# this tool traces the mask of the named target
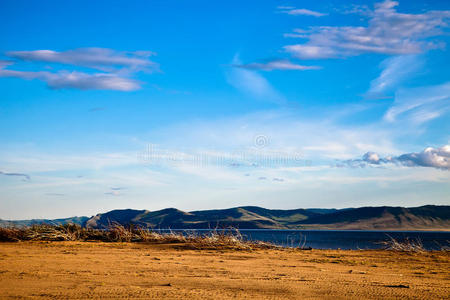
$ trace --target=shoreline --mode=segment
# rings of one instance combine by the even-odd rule
[[[301,229],[294,229],[290,228],[286,229],[280,228],[282,229],[272,228],[264,228],[250,229],[240,228],[236,230],[243,231],[307,231],[318,232],[322,231],[327,232],[400,232],[398,233],[407,232],[434,232],[438,233],[443,232],[449,232],[450,234],[450,229],[431,228],[429,229],[403,229],[405,230],[399,229],[305,229],[307,228]],[[193,229],[189,228],[186,229],[170,228],[153,229],[153,231],[200,231],[229,231],[235,229],[226,229],[228,228],[220,229],[197,228]]]

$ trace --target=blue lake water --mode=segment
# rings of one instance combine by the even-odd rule
[[[450,247],[450,232],[410,231],[349,231],[327,230],[282,230],[260,229],[258,230],[239,230],[243,237],[248,240],[271,242],[278,245],[291,247],[296,246],[310,247],[316,249],[379,249],[385,247],[379,242],[389,240],[391,237],[402,242],[406,239],[413,240],[419,240],[427,250],[438,250],[444,247]],[[198,234],[204,234],[212,231],[207,229],[205,230],[171,230],[175,232],[194,232]]]

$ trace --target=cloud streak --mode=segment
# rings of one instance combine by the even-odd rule
[[[118,187],[111,187],[110,189],[111,191],[103,193],[106,195],[115,196],[119,196],[123,194],[120,192],[126,188]]]
[[[277,59],[279,60],[273,60],[261,63],[238,64],[234,64],[233,66],[235,67],[247,69],[252,70],[261,70],[265,71],[282,70],[297,70],[301,71],[308,70],[314,70],[321,69],[321,67],[317,66],[310,66],[295,64],[288,60],[283,60]]]
[[[126,68],[134,71],[139,70],[154,70],[158,68],[158,64],[149,60],[150,56],[155,55],[155,53],[148,51],[122,52],[104,48],[78,48],[80,49],[69,50],[60,52],[51,50],[19,51],[10,51],[6,53],[7,56],[21,60],[26,61],[54,63],[88,67],[105,71],[109,71],[115,68]]]
[[[45,82],[49,88],[54,89],[104,90],[131,91],[137,90],[141,88],[141,82],[129,77],[138,71],[153,71],[158,70],[158,65],[147,58],[154,54],[151,52],[120,52],[109,49],[97,48],[86,48],[60,52],[49,50],[23,51],[13,51],[7,52],[7,55],[23,62],[38,62],[64,64],[76,67],[89,67],[103,72],[86,72],[62,70],[57,72],[41,71],[21,71],[9,69],[13,62],[9,61],[0,61],[0,77],[9,77],[18,78],[26,80],[39,80]]]
[[[22,173],[16,173],[4,172],[0,171],[0,175],[8,176],[23,177],[23,179],[27,181],[31,180],[30,176],[26,174]]]
[[[278,8],[280,13],[283,13],[291,15],[301,15],[306,16],[321,17],[327,15],[327,14],[322,13],[315,11],[314,11],[307,9],[299,9],[294,7],[288,6],[279,6]]]
[[[424,65],[423,61],[416,55],[403,55],[399,56],[396,56],[385,59],[380,65],[383,69],[379,76],[375,79],[371,81],[370,88],[366,95],[373,96],[382,95],[383,93],[391,91],[396,88],[403,82],[414,75]]]
[[[114,191],[118,191],[126,189],[123,187],[111,187],[110,189]]]
[[[12,77],[27,80],[32,80],[36,79],[45,82],[50,89],[69,89],[92,90],[107,90],[130,91],[136,90],[140,88],[140,83],[133,79],[123,77],[108,73],[97,73],[91,74],[80,72],[71,72],[63,71],[55,73],[44,71],[33,72],[27,71],[19,71],[0,69],[0,77]]]
[[[387,0],[376,4],[374,10],[369,12],[368,26],[315,26],[307,30],[302,30],[298,37],[307,39],[307,43],[284,46],[284,49],[295,57],[303,59],[314,59],[337,58],[352,56],[368,53],[376,53],[392,55],[417,54],[430,49],[441,47],[443,44],[427,39],[442,34],[442,29],[448,27],[448,20],[450,16],[450,11],[430,11],[420,14],[407,14],[397,12],[395,8],[399,2]]]
[[[402,89],[396,94],[394,103],[387,111],[383,117],[384,121],[391,123],[396,121],[400,118],[406,119],[414,123],[419,124],[425,123],[442,115],[448,111],[450,107],[449,101],[450,99],[450,81],[443,84],[434,86],[406,89]]]

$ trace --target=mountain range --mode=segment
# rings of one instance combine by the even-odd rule
[[[172,208],[155,211],[127,209],[113,210],[105,213],[101,213],[91,217],[75,217],[63,219],[4,220],[0,220],[0,226],[27,226],[35,224],[52,224],[57,225],[69,223],[73,223],[90,228],[104,229],[115,223],[126,225],[132,224],[146,228],[163,229],[201,229],[234,227],[240,229],[317,229],[328,230],[332,229],[341,230],[441,230],[450,231],[450,206],[443,206],[428,205],[419,207],[391,207],[387,206],[338,209],[297,209],[287,210],[269,209],[253,206],[246,206],[227,209],[207,210],[187,212]]]

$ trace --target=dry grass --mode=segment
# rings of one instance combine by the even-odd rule
[[[15,227],[0,227],[0,242],[39,241],[90,241],[113,242],[134,242],[164,244],[181,244],[185,247],[193,249],[228,249],[241,250],[264,249],[283,249],[288,248],[302,250],[311,250],[305,247],[306,239],[301,239],[297,245],[291,243],[290,247],[283,247],[267,242],[246,240],[237,229],[232,228],[228,230],[215,230],[206,232],[201,234],[195,231],[189,232],[160,232],[139,227],[130,226],[126,227],[120,224],[114,223],[106,230],[86,228],[76,224],[54,225],[49,225],[45,224],[19,228]],[[395,239],[388,235],[389,240],[379,242],[385,250],[389,250],[405,252],[427,252],[420,239],[406,239],[402,241]],[[442,251],[449,251],[449,248],[440,246]]]
[[[21,228],[7,227],[0,227],[0,242],[39,241],[91,241],[114,242],[134,242],[157,243],[180,243],[194,249],[229,249],[240,250],[267,249],[282,248],[273,244],[264,242],[254,241],[248,241],[244,239],[238,230],[232,229],[225,231],[214,231],[202,234],[197,234],[194,232],[187,234],[171,232],[166,233],[162,233],[142,228],[130,226],[126,227],[119,224],[112,224],[107,230],[103,230],[86,228],[74,224],[56,225],[35,225],[28,227]]]
[[[423,245],[420,239],[416,239],[412,240],[407,238],[403,241],[397,240],[392,237],[388,235],[389,239],[388,241],[383,241],[379,243],[382,244],[386,250],[390,250],[406,252],[425,252],[426,250]]]

